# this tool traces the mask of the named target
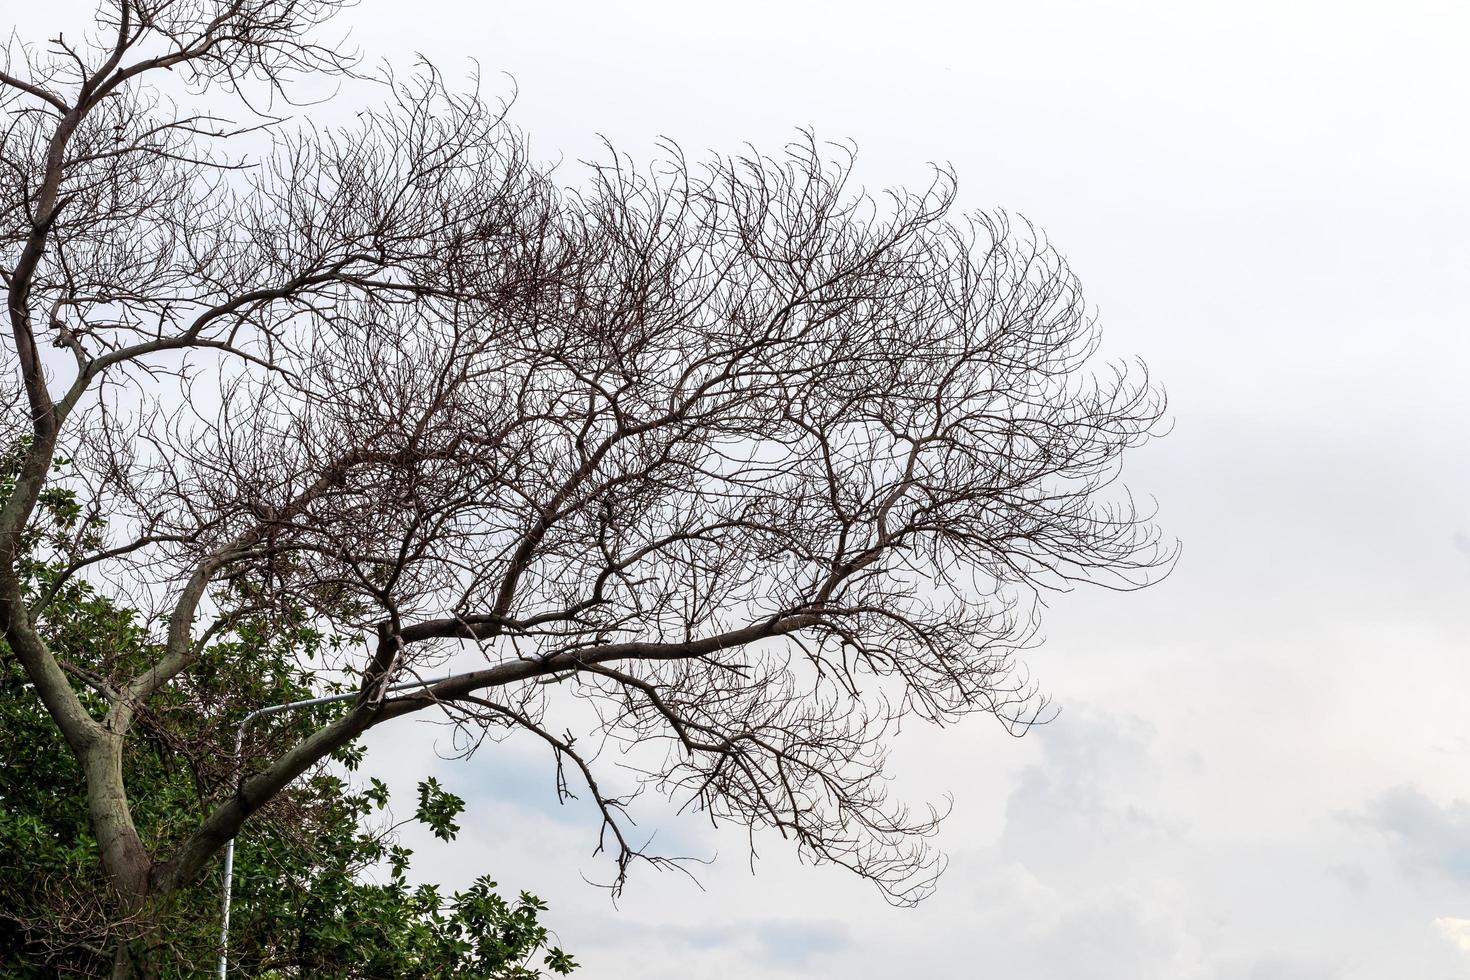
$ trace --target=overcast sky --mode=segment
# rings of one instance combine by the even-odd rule
[[[1108,355],[1142,355],[1170,393],[1174,434],[1135,455],[1124,475],[1135,492],[1158,497],[1161,526],[1185,548],[1173,578],[1140,595],[1082,591],[1051,602],[1044,644],[1026,663],[1062,714],[1018,741],[981,717],[950,731],[907,729],[895,748],[896,791],[917,803],[951,792],[955,809],[938,840],[953,859],[936,895],[916,909],[890,909],[873,889],[839,870],[799,865],[783,841],[764,839],[752,874],[743,834],[678,819],[649,800],[641,826],[670,851],[718,858],[698,880],[640,869],[617,907],[582,879],[609,876],[586,811],[555,806],[547,761],[532,744],[499,746],[463,763],[435,759],[436,728],[411,724],[373,735],[369,763],[405,790],[429,771],[469,801],[462,841],[452,847],[411,832],[422,876],[459,887],[484,871],[550,901],[549,921],[590,978],[927,977],[1290,980],[1470,977],[1470,397],[1464,379],[1470,348],[1470,6],[1460,2],[1061,2],[755,3],[364,1],[346,19],[363,53],[402,64],[420,50],[452,76],[478,61],[493,92],[509,72],[521,91],[513,117],[569,185],[602,134],[639,159],[664,135],[692,150],[778,149],[801,126],[860,145],[858,176],[871,188],[923,181],[929,160],[955,165],[964,208],[1004,208],[1034,220],[1071,261],[1102,321]],[[26,24],[65,24],[52,4]]]
[[[799,866],[780,840],[764,841],[752,876],[740,833],[700,830],[648,808],[644,826],[672,848],[718,857],[696,886],[677,876],[640,872],[618,909],[580,877],[605,878],[584,812],[556,812],[541,756],[511,748],[434,769],[469,800],[467,847],[420,846],[423,872],[461,883],[483,869],[546,896],[562,939],[595,978],[930,977],[1288,980],[1470,977],[1470,588],[1470,58],[1470,7],[1460,3],[1149,2],[941,3],[416,3],[412,9],[366,0],[352,17],[363,50],[399,57],[418,49],[452,71],[469,57],[518,81],[516,117],[544,156],[589,156],[599,133],[638,158],[663,134],[694,150],[776,149],[800,126],[860,144],[859,175],[871,188],[923,180],[928,160],[955,165],[965,208],[1005,208],[1036,221],[1072,262],[1102,320],[1108,354],[1141,354],[1169,390],[1176,430],[1128,465],[1129,486],[1159,499],[1162,526],[1185,545],[1175,576],[1142,595],[1080,592],[1053,602],[1044,646],[1027,657],[1031,672],[1064,710],[1055,722],[1016,741],[982,718],[945,732],[907,730],[894,763],[899,791],[918,801],[952,791],[955,811],[939,838],[953,860],[936,896],[915,910],[894,909],[839,870]],[[378,759],[410,774],[423,749],[387,731],[374,741]]]

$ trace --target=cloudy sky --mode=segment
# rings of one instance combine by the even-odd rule
[[[1142,355],[1169,389],[1175,432],[1131,461],[1128,484],[1159,499],[1162,525],[1185,546],[1175,576],[1144,594],[1078,593],[1056,598],[1029,668],[1063,713],[1019,741],[980,718],[950,731],[906,731],[894,762],[899,791],[917,801],[952,792],[955,812],[940,834],[952,864],[936,895],[917,909],[890,909],[873,890],[835,869],[800,866],[780,840],[764,840],[752,875],[741,833],[709,831],[647,806],[643,825],[673,850],[718,857],[695,885],[679,876],[640,872],[617,908],[581,878],[606,878],[585,812],[555,807],[541,756],[512,746],[433,769],[470,802],[465,847],[420,844],[423,872],[460,883],[482,870],[547,897],[561,938],[594,978],[929,977],[1297,980],[1470,977],[1470,397],[1463,368],[1470,358],[1470,11],[1461,3],[1244,2],[830,3],[417,2],[412,9],[366,0],[352,17],[363,50],[399,57],[420,50],[451,71],[471,57],[519,83],[516,117],[545,157],[590,156],[600,133],[637,158],[662,134],[694,149],[778,148],[800,125],[860,144],[859,175],[871,188],[922,180],[931,159],[957,167],[964,207],[1009,209],[1036,221],[1072,262],[1103,322],[1108,353]],[[377,738],[379,762],[411,776],[436,731]]]
[[[952,793],[955,811],[938,838],[952,861],[936,895],[916,909],[890,909],[874,890],[838,870],[800,865],[782,840],[761,838],[753,873],[743,834],[681,819],[647,800],[641,823],[668,851],[716,858],[697,879],[641,870],[617,906],[584,880],[608,877],[586,810],[556,806],[545,757],[513,742],[460,763],[436,759],[444,732],[415,724],[375,735],[369,759],[406,791],[428,771],[469,800],[463,840],[451,847],[411,833],[424,877],[460,886],[484,871],[551,902],[550,922],[589,978],[932,977],[1297,980],[1470,977],[1470,397],[1464,381],[1470,338],[1470,6],[1449,0],[1388,3],[1125,0],[1097,2],[675,2],[364,0],[347,20],[362,51],[403,63],[418,50],[453,75],[479,63],[492,91],[507,71],[521,91],[514,118],[570,185],[601,134],[637,159],[665,135],[693,150],[777,149],[801,126],[860,144],[859,175],[871,188],[923,181],[929,160],[955,165],[965,208],[1004,208],[1034,220],[1071,261],[1101,318],[1110,355],[1142,355],[1169,390],[1175,431],[1130,461],[1128,485],[1159,500],[1161,525],[1184,546],[1175,575],[1144,594],[1078,592],[1052,601],[1043,646],[1026,657],[1032,675],[1063,710],[1054,722],[1017,740],[983,718],[943,732],[910,727],[895,746],[896,791],[917,802]],[[47,5],[26,23],[60,24],[63,5]]]

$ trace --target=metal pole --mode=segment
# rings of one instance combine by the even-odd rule
[[[217,970],[217,977],[224,980],[228,969],[228,947],[235,840],[233,835],[226,843],[224,854],[223,890],[221,904],[220,953]],[[245,730],[248,724],[257,718],[300,708],[333,703],[359,697],[361,692],[354,692],[282,703],[261,708],[246,715],[237,728],[234,745],[235,758],[238,762],[242,749]],[[385,693],[430,686],[452,679],[454,674],[436,678],[400,683],[383,689]]]

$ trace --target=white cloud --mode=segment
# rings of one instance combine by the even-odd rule
[[[1439,917],[1434,920],[1435,925],[1439,930],[1442,936],[1459,950],[1470,956],[1470,919],[1453,917]]]

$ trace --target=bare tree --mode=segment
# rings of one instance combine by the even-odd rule
[[[82,765],[102,863],[127,915],[192,884],[226,841],[295,779],[373,726],[431,709],[494,737],[530,732],[555,756],[559,786],[588,786],[621,875],[641,851],[625,827],[624,799],[600,789],[592,758],[552,713],[578,699],[596,711],[593,736],[660,748],[646,782],[717,819],[782,832],[809,857],[848,866],[903,903],[924,895],[938,866],[924,839],[936,816],[892,804],[883,790],[883,736],[905,715],[942,724],[978,711],[1024,728],[1043,706],[1013,669],[1013,655],[1034,637],[1038,591],[1085,581],[1136,588],[1169,562],[1169,550],[1115,481],[1122,452],[1156,434],[1164,400],[1140,364],[1087,370],[1099,336],[1067,265],[1031,227],[992,213],[955,217],[953,175],[941,168],[923,190],[870,196],[853,186],[851,150],[802,137],[782,153],[688,161],[673,144],[649,169],[612,153],[570,191],[534,162],[500,106],[448,86],[426,65],[406,79],[375,75],[382,101],[347,128],[287,129],[267,113],[300,74],[360,77],[339,47],[312,40],[339,0],[106,0],[84,42],[12,43],[4,66],[0,254],[11,331],[0,356],[21,400],[7,423],[26,439],[23,465],[0,514],[0,613],[5,639]],[[159,692],[187,685],[201,653],[244,615],[288,617],[301,612],[368,647],[328,665],[356,677],[361,696],[304,742],[253,751],[238,782],[222,767],[208,817],[161,851],[138,839],[124,786],[123,747]],[[66,570],[156,612],[157,659],[82,670],[48,648],[48,594],[25,586],[15,562],[41,493],[57,481],[80,494],[101,533],[70,548]],[[469,645],[483,665],[416,694],[384,691]],[[226,758],[225,718],[194,749]],[[245,125],[188,105],[243,105]],[[89,710],[76,684],[99,693],[106,711]]]

